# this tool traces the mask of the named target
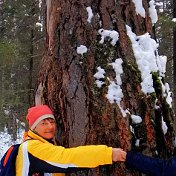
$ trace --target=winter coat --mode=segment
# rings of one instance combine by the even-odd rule
[[[37,175],[36,172],[43,176],[44,174],[48,176],[63,176],[65,175],[60,173],[72,172],[78,170],[85,168],[93,168],[99,166],[99,165],[112,164],[112,148],[104,145],[93,145],[83,146],[72,148],[66,148],[59,146],[55,146],[33,132],[29,130],[28,135],[30,139],[21,144],[19,150],[16,161],[16,176],[28,176]],[[48,173],[56,173],[54,174],[46,174]]]
[[[126,161],[126,165],[133,169],[137,171],[139,171],[143,173],[148,174],[151,176],[176,176],[176,156],[171,158],[167,160],[155,158],[147,156],[144,155],[139,153],[135,153],[130,151],[131,152],[127,152]]]

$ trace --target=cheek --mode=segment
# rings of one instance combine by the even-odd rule
[[[43,135],[45,131],[45,130],[39,128],[37,129],[36,127],[35,131],[41,136],[43,136]]]
[[[56,133],[56,125],[54,125],[53,128]]]

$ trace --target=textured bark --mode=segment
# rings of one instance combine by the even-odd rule
[[[94,1],[88,0],[80,1],[74,0],[70,1],[66,0],[47,0],[47,33],[48,35],[46,52],[43,58],[38,81],[39,89],[42,84],[42,97],[40,94],[40,100],[44,103],[49,104],[52,108],[58,121],[58,138],[61,144],[68,147],[89,144],[104,144],[115,147],[121,147],[127,150],[137,150],[148,155],[156,155],[157,150],[159,157],[166,157],[172,155],[173,149],[173,116],[172,111],[167,104],[165,99],[161,96],[161,92],[157,84],[157,80],[153,77],[156,96],[150,95],[146,96],[141,90],[140,84],[141,80],[140,72],[137,67],[131,44],[129,38],[126,33],[126,24],[132,27],[133,32],[139,35],[149,32],[152,36],[152,27],[148,13],[148,2],[143,0],[143,5],[146,11],[146,18],[142,18],[140,15],[136,15],[134,4],[128,0],[118,0],[120,1],[108,0]],[[129,109],[131,114],[139,114],[143,119],[143,123],[136,125],[132,124],[130,116],[125,118],[123,117],[120,109],[117,104],[111,104],[105,96],[107,92],[107,85],[102,88],[98,89],[95,84],[95,79],[93,76],[96,72],[96,68],[101,65],[106,68],[106,72],[110,78],[115,79],[115,72],[107,65],[112,62],[117,58],[123,58],[123,67],[124,73],[122,77],[123,85],[122,83],[124,97],[121,102],[121,106],[125,109]],[[111,166],[101,167],[88,171],[76,173],[70,175],[115,175],[122,176],[141,175],[126,169],[124,164],[114,164]],[[100,38],[97,31],[101,28],[109,30],[117,30],[120,36],[119,41],[114,47],[107,41],[103,45],[99,44]],[[78,45],[84,45],[88,47],[88,52],[82,56],[75,51]],[[94,16],[91,24],[87,22],[87,14],[86,7],[91,6]],[[163,134],[161,120],[163,115],[169,129],[166,135]],[[160,107],[157,111],[154,107],[156,97],[159,101],[158,106]],[[134,142],[136,139],[140,139],[140,143],[139,147],[135,147]],[[130,130],[130,126],[133,126],[135,133],[135,137]],[[100,20],[102,24],[100,27]]]

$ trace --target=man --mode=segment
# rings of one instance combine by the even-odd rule
[[[107,145],[95,145],[83,146],[72,148],[65,148],[61,146],[56,146],[55,138],[56,128],[56,124],[55,119],[53,113],[50,108],[46,105],[41,105],[30,108],[26,118],[29,124],[30,129],[25,136],[24,141],[20,146],[16,161],[16,176],[43,176],[47,175],[58,176],[63,176],[63,173],[71,172],[82,169],[87,168],[92,168],[96,167],[100,165],[112,164],[113,160],[115,162],[119,160],[118,155],[119,149],[105,146]]]

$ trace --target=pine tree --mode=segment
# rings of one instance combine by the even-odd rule
[[[36,94],[36,104],[42,103],[51,106],[55,114],[58,125],[58,138],[62,145],[69,147],[88,144],[104,144],[115,147],[121,147],[126,150],[132,150],[139,151],[147,155],[167,158],[173,154],[173,143],[174,137],[173,118],[173,114],[170,102],[170,94],[168,85],[164,81],[164,77],[165,71],[151,65],[157,61],[166,60],[158,54],[158,46],[155,40],[155,32],[152,26],[157,20],[156,12],[152,9],[153,15],[150,8],[154,7],[153,1],[143,1],[139,9],[133,1],[114,1],[110,0],[94,1],[59,1],[46,1],[47,10],[46,27],[47,37],[46,50],[40,70],[38,81],[38,88]],[[138,173],[127,170],[123,164],[114,164],[113,166],[101,167],[94,170],[76,173],[75,175],[115,175],[122,176],[141,175]]]

